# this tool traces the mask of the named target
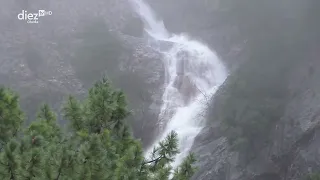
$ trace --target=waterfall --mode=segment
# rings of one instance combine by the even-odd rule
[[[163,62],[165,66],[165,89],[162,98],[163,102],[159,116],[159,122],[163,129],[161,133],[157,138],[152,147],[165,138],[169,132],[173,130],[177,132],[179,140],[179,146],[180,152],[177,156],[172,166],[177,167],[188,153],[193,143],[194,139],[201,130],[205,124],[203,115],[208,102],[227,77],[227,72],[224,66],[215,53],[202,43],[191,39],[186,34],[171,34],[165,27],[163,21],[158,19],[151,8],[142,0],[130,0],[135,10],[141,17],[144,23],[146,32],[147,32],[150,44],[154,48],[159,51],[164,55]],[[173,45],[165,51],[158,47],[162,41],[169,42]],[[146,152],[150,153],[152,148]]]

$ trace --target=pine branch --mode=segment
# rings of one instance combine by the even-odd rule
[[[61,159],[58,171],[57,178],[56,176],[55,180],[59,180],[62,170],[63,163],[63,159]]]
[[[14,175],[14,171],[13,173],[12,168],[11,166],[9,169],[10,176],[10,180],[15,180],[16,179]]]
[[[164,156],[160,156],[157,158],[143,163],[143,165],[149,164],[155,162],[157,162],[166,157]]]

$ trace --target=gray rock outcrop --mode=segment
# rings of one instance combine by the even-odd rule
[[[237,20],[244,24],[237,24],[240,33],[248,39],[245,49],[240,53],[247,59],[234,70],[212,100],[207,117],[208,124],[197,137],[193,146],[193,150],[199,157],[199,170],[193,179],[212,180],[299,180],[310,174],[319,172],[319,109],[319,80],[320,75],[318,70],[320,66],[319,51],[319,35],[320,25],[316,18],[319,11],[319,2],[315,1],[268,1],[254,3],[249,1],[238,1],[238,5],[234,7],[234,12],[237,12]]]

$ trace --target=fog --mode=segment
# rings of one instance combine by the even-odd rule
[[[0,85],[12,88],[20,94],[21,104],[27,115],[29,122],[33,121],[41,103],[46,102],[58,112],[59,123],[66,124],[60,112],[62,103],[66,96],[71,94],[82,98],[95,81],[105,75],[111,79],[115,87],[125,91],[129,104],[129,109],[133,112],[127,120],[131,126],[134,136],[142,141],[145,150],[156,143],[170,130],[191,131],[183,136],[188,143],[185,154],[190,151],[195,152],[199,159],[197,172],[193,179],[206,180],[245,180],[249,179],[264,180],[299,180],[308,174],[320,171],[318,146],[320,98],[320,52],[320,0],[144,0],[150,7],[150,11],[142,10],[133,5],[136,0],[54,0],[0,0]],[[193,106],[198,96],[206,101],[201,110],[201,126],[193,116],[198,113],[193,107],[183,112],[184,108]],[[177,120],[177,116],[188,120]]]

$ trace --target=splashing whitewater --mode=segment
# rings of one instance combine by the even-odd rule
[[[164,55],[163,63],[165,64],[165,90],[162,98],[163,104],[159,116],[159,124],[163,128],[162,132],[151,147],[152,147],[165,138],[170,131],[175,130],[178,134],[180,152],[171,166],[177,167],[187,155],[193,143],[194,139],[204,126],[203,112],[209,99],[214,95],[218,88],[225,80],[227,76],[227,72],[224,66],[213,51],[210,50],[207,46],[200,42],[192,40],[185,34],[178,35],[169,33],[165,27],[162,20],[158,20],[150,7],[143,0],[130,0],[135,10],[141,17],[144,22],[145,30],[149,36],[150,45]],[[172,43],[172,47],[166,50],[162,50],[158,45],[162,42],[167,42]],[[150,153],[153,149],[149,149],[146,154]]]

